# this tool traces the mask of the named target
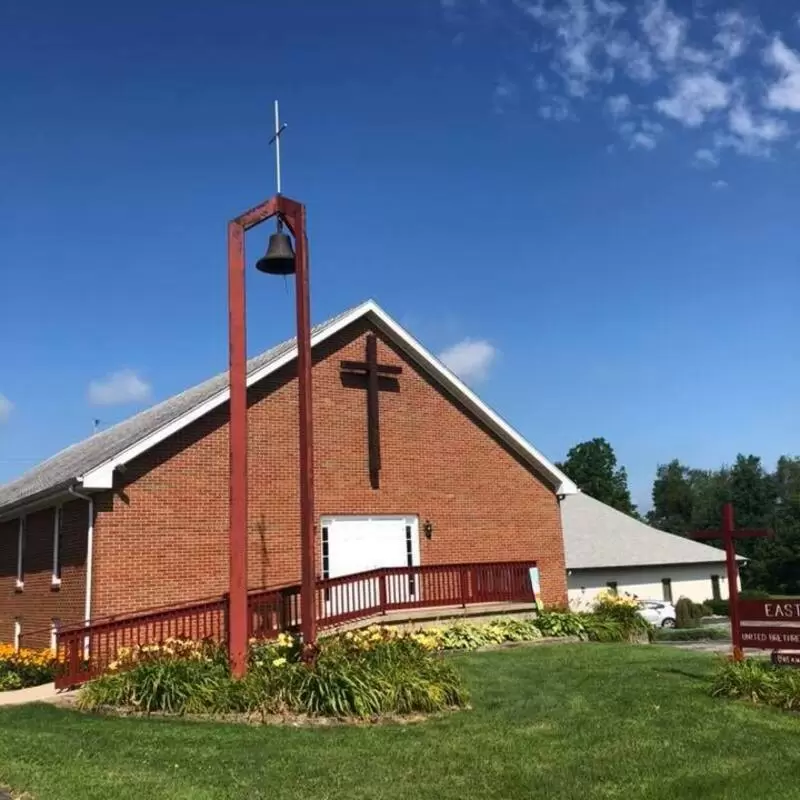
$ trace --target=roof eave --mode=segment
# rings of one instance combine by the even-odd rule
[[[571,480],[498,415],[479,399],[476,394],[409,333],[395,322],[374,300],[367,300],[312,336],[311,347],[326,340],[362,317],[369,315],[412,359],[444,388],[452,394],[550,483],[557,495],[577,494],[578,488]],[[228,400],[229,388],[225,387],[213,396],[177,418],[164,425],[80,476],[83,487],[87,489],[112,489],[114,471]],[[247,386],[253,385],[298,357],[296,345],[269,363],[247,374]]]

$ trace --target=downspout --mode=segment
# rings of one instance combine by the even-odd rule
[[[87,543],[86,569],[85,582],[84,621],[87,625],[91,618],[91,600],[93,573],[93,549],[94,527],[94,505],[93,498],[89,495],[83,494],[75,490],[73,486],[68,487],[68,493],[79,499],[85,500],[88,504]]]

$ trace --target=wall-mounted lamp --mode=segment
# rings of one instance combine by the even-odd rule
[[[426,520],[423,524],[423,532],[426,538],[430,540],[433,534],[433,526],[430,520]]]

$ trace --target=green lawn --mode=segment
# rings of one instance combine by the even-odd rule
[[[471,686],[474,710],[415,725],[311,729],[269,728],[159,720],[97,718],[42,705],[0,710],[0,782],[40,800],[130,798],[245,799],[256,798],[444,800],[540,798],[547,800],[622,798],[627,800],[713,798],[758,800],[800,798],[800,716],[708,698],[706,679],[715,657],[658,646],[568,645],[526,648],[461,656],[457,660]]]

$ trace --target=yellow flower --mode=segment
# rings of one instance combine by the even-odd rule
[[[272,665],[278,667],[285,665],[287,663],[287,659],[284,657],[280,657],[278,658],[277,658],[272,661]]]

